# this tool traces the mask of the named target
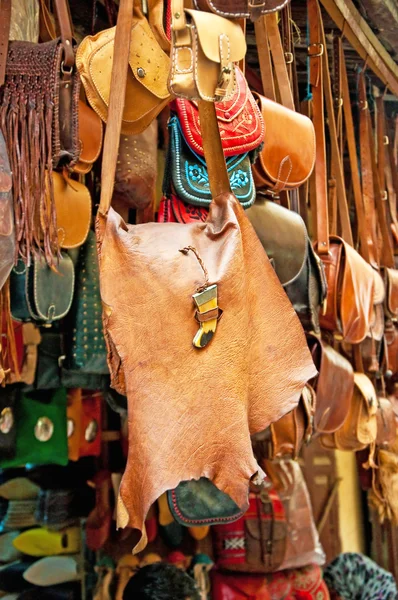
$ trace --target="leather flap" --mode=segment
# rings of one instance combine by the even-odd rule
[[[253,94],[258,100],[263,119],[266,135],[266,143],[258,159],[263,170],[269,180],[276,183],[280,182],[290,187],[297,187],[306,181],[312,172],[315,162],[315,131],[311,120],[306,116],[291,110],[273,101],[258,94]]]
[[[397,423],[393,405],[387,398],[378,398],[377,421],[377,434],[376,443],[380,446],[387,446],[391,444],[396,440],[397,432]]]
[[[70,179],[62,174],[54,171],[52,174],[54,193],[54,198],[56,210],[57,227],[59,243],[61,248],[70,249],[82,245],[85,241],[88,235],[90,229],[92,208],[91,197],[88,188],[83,184],[78,181]],[[44,219],[42,213],[40,218]],[[50,206],[49,201],[46,205]]]
[[[372,382],[365,374],[361,373],[354,373],[354,383],[356,391],[358,392],[364,401],[364,404],[369,415],[376,415],[377,411],[377,394]]]
[[[378,271],[374,270],[373,271],[375,285],[374,292],[374,304],[376,305],[380,304],[384,301],[386,293],[386,291],[384,281],[382,277]],[[397,287],[397,291],[398,293],[398,289]]]
[[[308,248],[308,238],[305,224],[303,220],[298,214],[268,200],[257,197],[255,204],[250,208],[246,212],[273,266],[280,281],[284,286],[291,283],[299,276],[306,263]]]
[[[68,312],[71,306],[73,297],[75,276],[73,263],[70,257],[63,252],[56,267],[56,272],[49,268],[44,260],[39,258],[34,260],[33,269],[29,268],[28,275],[29,279],[33,276],[33,286],[32,293],[29,293],[29,307],[38,319],[51,322],[51,321],[63,318]],[[31,289],[31,281],[28,288]]]
[[[208,13],[189,9],[184,10],[189,14],[195,24],[200,46],[206,57],[213,62],[221,63],[220,50],[220,35],[228,37],[229,56],[223,58],[227,61],[238,62],[242,60],[246,53],[246,43],[244,33],[240,25],[236,22],[225,19],[216,15],[211,15]]]
[[[386,293],[387,295],[386,300],[387,308],[389,312],[392,316],[398,316],[398,269],[385,268],[386,276]]]
[[[100,117],[84,102],[79,99],[79,130],[80,152],[79,160],[86,163],[92,164],[97,160],[101,151],[102,145],[103,126]]]

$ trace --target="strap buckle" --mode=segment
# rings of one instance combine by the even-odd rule
[[[307,50],[309,57],[309,58],[320,57],[324,54],[324,47],[323,43],[313,43],[309,45],[308,44]],[[316,52],[312,53],[312,49],[318,50]]]
[[[383,138],[383,141],[384,145],[389,145],[389,138],[386,134]]]
[[[292,52],[285,52],[285,61],[287,65],[293,63],[294,57]]]
[[[388,194],[386,190],[384,190],[381,195],[382,202],[383,201],[387,201],[388,197]]]

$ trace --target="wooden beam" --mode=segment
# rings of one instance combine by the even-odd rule
[[[392,93],[398,96],[398,66],[386,50],[379,41],[376,36],[350,0],[321,0],[322,4],[338,28],[342,31],[344,35],[352,46],[363,59],[367,61],[367,65],[382,82],[390,89]]]

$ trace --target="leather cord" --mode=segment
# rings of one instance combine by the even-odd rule
[[[320,9],[317,0],[307,0],[310,35],[310,44],[308,50],[310,66],[310,81],[312,93],[313,121],[316,139],[315,182],[316,206],[316,224],[317,252],[321,255],[328,254],[329,250],[329,223],[327,197],[326,160],[326,147],[325,142],[324,119],[323,79],[322,62],[322,54],[324,49],[321,32],[321,18]]]
[[[11,0],[0,0],[0,86],[4,85],[6,71],[6,67],[8,51],[9,36],[11,21]]]
[[[115,35],[114,56],[112,68],[108,117],[104,141],[103,156],[101,176],[101,193],[99,211],[104,216],[108,213],[112,199],[122,121],[125,99],[125,94],[129,64],[129,57],[133,16],[133,0],[120,0],[119,10]]]

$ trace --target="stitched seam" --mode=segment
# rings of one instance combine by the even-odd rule
[[[176,58],[176,64],[177,62],[177,54],[178,56],[180,50],[189,50],[190,54],[190,64],[189,68],[185,69],[182,69],[178,68],[177,63],[176,65],[175,72],[179,74],[190,73],[193,71],[193,55],[192,50],[193,49],[188,46],[183,46],[185,47],[180,47],[176,48],[175,54]]]
[[[202,99],[210,101],[215,101],[215,94],[211,97],[204,94],[200,87],[198,76],[198,53],[196,50],[195,55],[195,62],[194,66],[195,80],[196,86],[200,95]],[[229,95],[228,94],[223,100],[229,100],[233,95],[235,91],[236,87],[235,69],[234,68],[232,77],[233,79],[232,90]],[[196,27],[193,27],[192,30],[194,34],[197,49],[199,46],[199,42],[198,35]],[[229,37],[228,40],[228,46],[229,44]],[[224,33],[220,35],[225,35]]]

